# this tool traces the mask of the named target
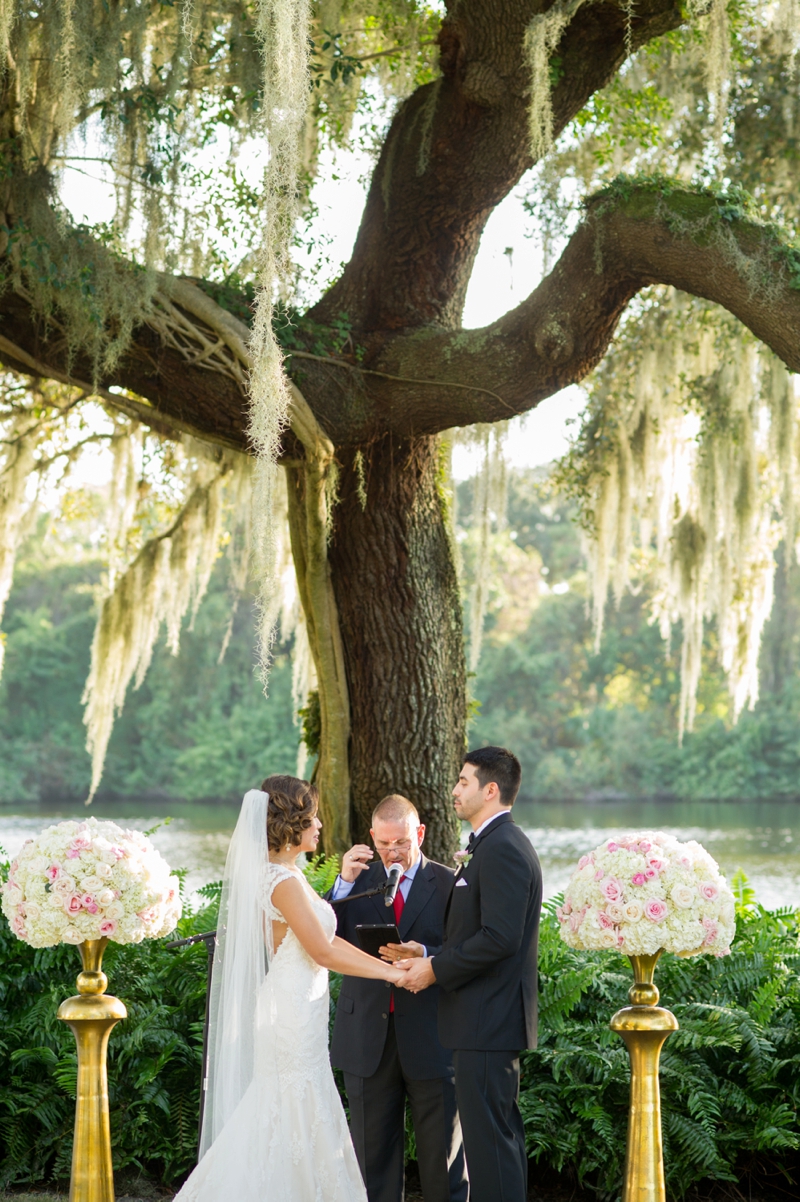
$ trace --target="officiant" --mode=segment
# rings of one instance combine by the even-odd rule
[[[331,1064],[343,1071],[350,1111],[351,1134],[370,1202],[402,1202],[404,1191],[405,1105],[409,1104],[415,1135],[422,1191],[425,1202],[467,1202],[468,1186],[455,1094],[452,1054],[443,1048],[438,1037],[438,988],[414,994],[383,983],[345,976],[342,981],[331,1043]],[[373,810],[371,836],[379,859],[366,844],[353,846],[343,857],[341,872],[327,898],[337,900],[383,884],[391,867],[399,864],[403,874],[391,909],[386,908],[383,896],[360,899],[337,907],[338,935],[358,946],[357,924],[395,923],[410,955],[427,956],[441,949],[444,913],[454,874],[452,869],[427,859],[421,851],[425,828],[412,801],[395,793],[382,799]]]

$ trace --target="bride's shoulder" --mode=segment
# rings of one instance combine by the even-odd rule
[[[269,896],[278,884],[286,880],[292,880],[302,883],[297,873],[285,865],[277,863],[267,859],[262,865],[260,883],[262,895]]]

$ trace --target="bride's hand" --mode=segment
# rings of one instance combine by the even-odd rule
[[[405,976],[405,971],[395,967],[388,970],[387,975],[387,980],[397,987],[402,987]]]

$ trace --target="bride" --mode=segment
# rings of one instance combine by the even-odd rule
[[[330,1065],[328,1049],[328,970],[399,984],[403,971],[375,959],[335,936],[336,921],[333,909],[313,892],[295,863],[300,853],[316,851],[321,824],[317,816],[318,795],[315,787],[292,776],[272,776],[245,796],[226,860],[210,998],[209,1062],[199,1161],[174,1202],[330,1202],[366,1202],[366,1195]]]

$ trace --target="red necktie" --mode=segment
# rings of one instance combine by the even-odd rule
[[[393,907],[396,925],[399,927],[401,917],[405,903],[405,899],[399,887],[406,878],[405,874],[400,877],[397,891],[393,900]],[[394,990],[392,989],[390,1004],[390,1013],[394,1012],[395,1007]]]

